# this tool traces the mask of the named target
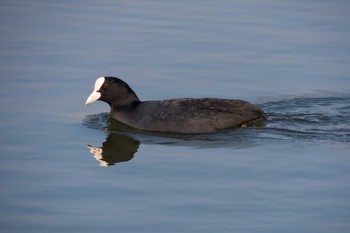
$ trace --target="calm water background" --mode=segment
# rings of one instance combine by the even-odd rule
[[[1,74],[0,157],[0,232],[350,232],[350,63],[350,1],[145,1],[15,1],[0,2],[0,68]],[[100,102],[86,108],[84,104],[96,78],[105,75],[113,75],[122,78],[130,84],[141,99],[158,99],[178,97],[214,97],[247,99],[259,105],[268,112],[270,120],[266,127],[245,129],[208,135],[182,136],[151,135],[123,132],[113,129],[106,116],[108,106]]]

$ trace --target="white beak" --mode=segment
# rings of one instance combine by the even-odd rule
[[[98,91],[93,91],[87,99],[85,105],[87,105],[91,104],[97,100],[101,97],[101,93],[97,92]]]
[[[98,92],[103,84],[105,80],[105,78],[103,77],[101,77],[97,79],[95,83],[93,92],[90,95],[87,99],[85,105],[87,105],[91,104],[97,100],[101,97],[101,93],[99,92]]]

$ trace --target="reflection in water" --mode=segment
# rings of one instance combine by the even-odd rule
[[[88,144],[89,151],[93,154],[94,158],[98,161],[100,166],[110,166],[120,162],[125,162],[131,160],[137,151],[139,147],[140,141],[136,140],[125,135],[121,135],[116,133],[110,133],[107,139],[102,145],[102,147],[95,147]]]

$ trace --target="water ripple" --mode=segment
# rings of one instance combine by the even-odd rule
[[[304,140],[336,142],[350,142],[350,97],[346,96],[340,97],[301,97],[269,102],[262,104],[261,107],[267,111],[269,116],[269,121],[265,130],[269,134],[283,138]]]

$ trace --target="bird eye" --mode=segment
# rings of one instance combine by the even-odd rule
[[[108,89],[109,87],[110,86],[106,83],[105,84],[104,83],[102,87],[104,88],[102,89]]]

